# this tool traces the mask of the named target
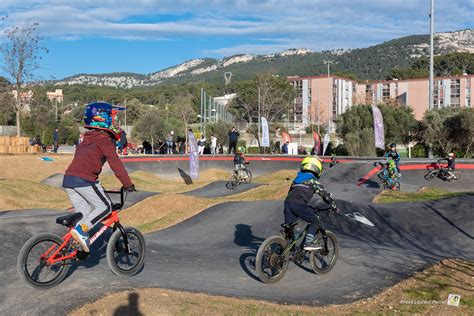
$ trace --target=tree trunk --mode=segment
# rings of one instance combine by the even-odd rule
[[[17,137],[20,137],[21,135],[20,117],[21,112],[17,108],[16,113],[16,121],[17,133]]]

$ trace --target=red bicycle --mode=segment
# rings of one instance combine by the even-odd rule
[[[24,244],[19,253],[17,265],[20,276],[29,286],[39,289],[45,289],[55,286],[64,280],[71,262],[76,260],[84,261],[90,253],[82,251],[81,247],[72,237],[70,232],[82,215],[81,213],[73,213],[56,218],[56,223],[69,227],[69,232],[61,237],[52,233],[43,233],[33,236]],[[107,263],[114,274],[122,276],[130,276],[139,272],[144,265],[146,244],[142,232],[132,227],[124,227],[120,224],[118,213],[122,208],[127,197],[123,188],[119,191],[104,191],[108,194],[120,194],[120,203],[114,203],[112,207],[113,211],[103,220],[100,228],[89,240],[90,244],[94,243],[107,229],[112,229],[112,233],[108,241],[106,251]]]

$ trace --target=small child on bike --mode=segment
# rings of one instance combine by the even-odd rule
[[[292,183],[289,191],[284,203],[284,214],[285,224],[290,224],[294,222],[299,218],[311,224],[304,242],[304,249],[308,251],[318,250],[313,242],[317,229],[317,218],[313,210],[309,203],[315,194],[319,195],[325,203],[330,204],[333,212],[338,213],[339,211],[330,193],[324,190],[324,188],[319,182],[323,169],[321,161],[317,158],[313,156],[309,156],[304,158],[300,166],[300,170]]]
[[[238,174],[241,179],[242,175],[242,170],[244,170],[246,169],[245,164],[247,164],[249,163],[246,159],[244,155],[245,149],[243,146],[239,146],[236,150],[234,157],[234,169]]]
[[[390,185],[393,185],[396,180],[397,182],[398,175],[399,175],[396,163],[393,159],[389,159],[386,164],[386,169],[388,173],[389,177],[389,179],[387,179]]]
[[[448,162],[447,168],[441,170],[442,174],[442,176],[446,178],[448,180],[452,178],[453,176],[450,171],[454,171],[455,169],[455,162],[456,158],[454,152],[453,154],[452,152],[448,154],[448,158],[440,159],[439,158],[438,163],[445,160]]]
[[[89,252],[89,233],[92,229],[96,225],[112,211],[112,202],[98,181],[98,177],[105,162],[109,164],[115,175],[127,191],[134,191],[134,186],[116,151],[116,141],[120,140],[121,130],[115,124],[115,116],[121,108],[102,102],[88,104],[84,111],[84,118],[85,128],[89,130],[84,134],[84,141],[77,146],[73,160],[66,170],[62,185],[65,189],[76,211],[82,214],[82,217],[71,231],[71,235],[81,246],[85,252]]]
[[[400,159],[400,155],[396,148],[396,144],[394,143],[393,143],[390,145],[390,149],[386,152],[387,153],[383,156],[394,161],[397,169],[397,172],[400,173],[399,162]]]

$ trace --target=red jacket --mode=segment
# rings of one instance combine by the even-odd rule
[[[126,170],[116,152],[115,140],[114,142],[107,133],[97,130],[93,130],[85,133],[83,142],[77,146],[74,157],[72,162],[66,171],[64,175],[75,176],[93,182],[97,181],[98,177],[102,170],[103,165],[107,161],[116,176],[120,181],[124,187],[130,187],[132,182]]]

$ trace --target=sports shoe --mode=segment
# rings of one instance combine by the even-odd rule
[[[314,251],[323,249],[324,248],[320,246],[316,244],[315,244],[312,242],[306,242],[304,245],[303,249],[307,251]]]
[[[89,252],[89,241],[88,239],[89,237],[87,232],[84,232],[83,228],[81,225],[77,225],[76,227],[71,230],[71,235],[74,239],[76,241],[80,244],[83,249],[84,252]]]

